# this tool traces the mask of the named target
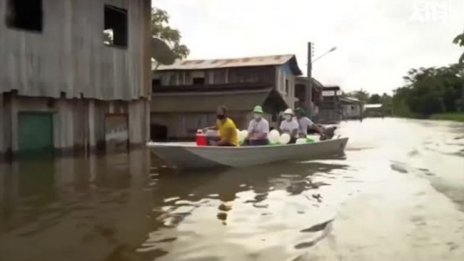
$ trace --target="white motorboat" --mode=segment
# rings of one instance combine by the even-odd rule
[[[151,151],[170,164],[181,169],[192,169],[222,167],[231,167],[238,168],[275,162],[295,160],[309,160],[343,153],[348,140],[348,138],[337,138],[335,139],[321,141],[313,143],[280,145],[257,146],[225,147],[213,146],[198,146],[194,143],[162,143],[150,142],[146,145]]]

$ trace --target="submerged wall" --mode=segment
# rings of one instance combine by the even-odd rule
[[[127,144],[136,145],[144,144],[149,139],[149,102],[145,99],[133,101],[102,101],[90,99],[60,99],[24,97],[9,93],[0,95],[0,155],[9,152],[20,152],[26,145],[21,146],[21,142],[34,142],[32,135],[37,135],[37,138],[45,139],[51,134],[53,149],[62,150],[92,150],[96,148],[105,148],[113,141],[121,143],[125,140]],[[50,131],[46,128],[50,121]]]

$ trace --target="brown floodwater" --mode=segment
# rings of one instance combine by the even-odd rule
[[[149,152],[144,150],[102,157],[23,160],[9,165],[0,165],[0,261],[100,260],[111,261],[146,260],[387,260],[464,260],[464,124],[448,122],[424,121],[385,118],[341,123],[338,133],[350,138],[345,157],[303,162],[289,162],[248,168],[197,172],[175,173]]]

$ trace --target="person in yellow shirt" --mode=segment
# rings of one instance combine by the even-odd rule
[[[219,134],[218,141],[212,143],[212,145],[219,146],[239,146],[237,131],[236,126],[233,120],[228,117],[228,112],[227,107],[223,106],[218,106],[216,113],[217,117],[216,126],[206,128],[209,129],[214,129],[218,130]]]

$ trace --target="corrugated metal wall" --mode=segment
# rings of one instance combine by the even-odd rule
[[[150,16],[151,0],[43,0],[43,32],[33,32],[8,28],[5,23],[7,0],[0,0],[0,60],[2,64],[0,72],[0,93],[18,89],[18,95],[31,96],[59,97],[64,92],[67,98],[77,98],[84,97],[105,100],[133,100],[142,97],[149,97],[151,86],[150,56],[149,52],[150,36]],[[127,49],[105,46],[103,42],[104,16],[104,3],[127,9],[128,13],[128,45]]]

